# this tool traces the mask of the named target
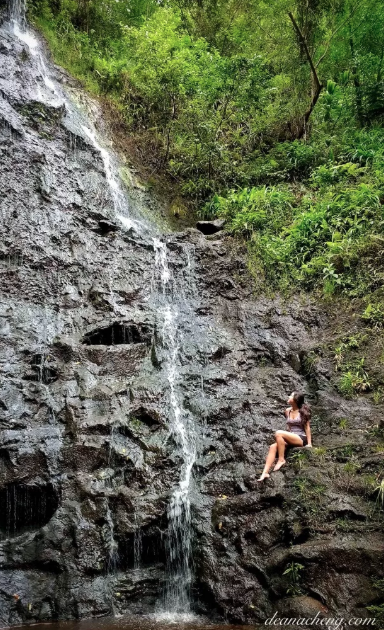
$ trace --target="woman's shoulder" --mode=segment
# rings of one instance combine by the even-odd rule
[[[284,414],[287,419],[289,416],[290,410],[291,412],[291,407],[289,407],[285,409]]]

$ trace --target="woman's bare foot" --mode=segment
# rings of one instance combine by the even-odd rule
[[[270,475],[267,473],[262,473],[262,474],[259,479],[256,480],[258,481],[262,481],[265,477],[269,477]]]
[[[286,462],[285,458],[284,460],[278,460],[278,461],[273,469],[273,472],[279,470]]]

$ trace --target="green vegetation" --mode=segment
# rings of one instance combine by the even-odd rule
[[[349,335],[342,338],[336,346],[334,351],[334,355],[335,365],[336,370],[341,370],[346,363],[346,359],[351,351],[359,348],[362,342],[366,341],[366,335],[359,334],[355,335]]]
[[[358,453],[359,449],[357,445],[355,446],[351,444],[347,444],[347,445],[340,447],[334,449],[334,454],[337,461],[344,462],[345,460],[349,461],[352,458]]]
[[[308,458],[307,457],[306,452],[308,451],[301,450],[303,451],[293,453],[290,457],[290,460],[296,465],[298,470],[301,470]]]
[[[143,425],[143,423],[137,418],[133,416],[132,415],[129,419],[129,423],[132,429],[141,430]]]
[[[225,217],[228,231],[248,243],[250,269],[260,287],[283,290],[318,289],[326,295],[343,293],[353,298],[373,295],[361,316],[372,328],[384,325],[383,286],[384,278],[384,127],[384,7],[380,0],[276,0],[273,4],[258,0],[62,0],[29,0],[29,17],[45,35],[57,61],[85,83],[86,87],[110,101],[146,164],[171,180],[174,191],[204,218]],[[342,389],[364,391],[365,377],[353,368],[341,384]]]
[[[335,521],[336,531],[345,532],[349,532],[354,531],[355,527],[355,523],[345,516],[344,518],[337,518]]]
[[[316,374],[316,370],[317,364],[319,360],[319,356],[313,351],[311,351],[306,354],[302,360],[302,365],[304,372],[308,379],[313,378]]]
[[[376,492],[377,490],[377,498],[376,500],[379,505],[381,505],[381,508],[384,508],[384,479],[382,479],[380,483],[375,489]]]
[[[215,214],[228,220],[230,230],[249,239],[252,250],[257,254],[258,270],[263,282],[272,287],[285,289],[292,285],[310,289],[320,283],[327,294],[334,293],[338,290],[346,291],[351,296],[360,296],[378,287],[377,274],[382,274],[381,261],[376,259],[384,250],[384,239],[381,235],[384,223],[384,214],[381,203],[384,189],[366,178],[357,185],[327,186],[318,191],[314,188],[309,188],[298,204],[287,190],[288,186],[255,188],[232,192],[224,198],[216,195],[210,207],[214,206]]]
[[[384,626],[384,603],[380,603],[376,605],[371,605],[367,607],[367,611],[373,616],[380,625],[378,626],[381,630]],[[384,599],[384,579],[372,579],[372,585],[377,591],[380,599]]]
[[[291,561],[283,573],[283,575],[288,575],[289,581],[289,585],[286,591],[287,595],[295,596],[302,594],[302,589],[300,585],[301,576],[301,572],[304,568],[304,565],[293,561]]]
[[[380,351],[380,337],[381,325],[379,316],[380,310],[372,309],[370,303],[359,319],[368,325],[362,331],[351,335],[342,335],[337,342],[323,347],[322,351],[333,355],[335,372],[340,374],[335,384],[342,395],[350,399],[361,393],[372,392],[372,399],[375,404],[380,404],[383,398],[383,371],[377,356]],[[346,420],[344,426],[340,423],[340,428],[347,428]]]
[[[369,303],[362,315],[362,319],[370,325],[378,328],[384,326],[384,306],[380,304],[375,304]]]
[[[338,388],[341,394],[342,394],[347,398],[352,398],[355,393],[360,393],[369,391],[371,387],[368,374],[365,369],[364,364],[365,360],[362,358],[354,364],[351,368],[346,370],[339,379]]]

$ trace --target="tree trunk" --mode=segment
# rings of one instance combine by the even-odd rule
[[[310,104],[304,115],[300,124],[295,133],[295,139],[300,139],[306,134],[307,126],[310,117],[314,109],[324,86],[320,82],[314,62],[308,48],[307,43],[292,13],[290,11],[288,14],[291,20],[299,41],[299,43],[303,50],[310,66],[312,79],[312,92]]]

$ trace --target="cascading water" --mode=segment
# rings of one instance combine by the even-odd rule
[[[166,542],[167,552],[167,578],[164,599],[164,613],[188,614],[190,610],[190,592],[192,579],[191,562],[191,517],[190,496],[193,466],[196,459],[196,439],[195,428],[192,418],[183,407],[179,385],[180,377],[179,366],[182,336],[179,320],[180,315],[177,304],[173,279],[168,263],[167,249],[165,244],[155,237],[154,241],[155,255],[155,272],[159,287],[159,299],[160,335],[165,355],[165,366],[169,389],[169,430],[179,449],[182,461],[179,482],[172,494],[168,509],[168,529]]]
[[[23,30],[25,30],[26,24],[26,0],[11,0],[8,5],[8,18],[10,22],[14,24],[18,24]]]
[[[178,370],[181,339],[181,331],[179,327],[179,315],[173,278],[169,268],[166,244],[154,236],[153,241],[155,256],[155,285],[152,292],[161,305],[157,311],[160,318],[160,336],[166,356],[166,370],[169,389],[169,429],[180,451],[182,462],[179,482],[172,494],[168,510],[168,530],[166,540],[167,562],[167,578],[163,606],[163,612],[167,613],[186,614],[190,613],[191,599],[190,594],[192,578],[191,563],[191,523],[190,494],[193,466],[196,459],[196,439],[195,428],[192,417],[183,408],[179,387],[179,374]],[[117,167],[111,154],[100,144],[95,131],[83,125],[83,130],[101,156],[116,215],[126,228],[133,229],[142,236],[149,237],[154,231],[153,227],[142,221],[135,220],[128,216],[129,210],[126,197],[115,174]],[[185,298],[186,285],[193,297],[196,292],[193,279],[193,257],[187,247],[185,253],[186,262],[185,266],[186,278],[177,292],[181,297]],[[141,531],[137,530],[134,536],[134,567],[139,568],[142,549]],[[113,299],[112,278],[110,284]],[[116,307],[113,300],[114,312]]]
[[[129,210],[126,197],[121,188],[120,183],[115,174],[116,166],[110,153],[105,148],[100,145],[95,131],[82,124],[82,129],[93,145],[100,154],[102,158],[107,181],[111,194],[113,200],[114,208],[117,217],[126,229],[133,229],[140,234],[142,234],[149,229],[149,226],[138,220],[133,219],[127,215]]]
[[[114,524],[111,511],[108,503],[107,502],[106,513],[106,529],[105,536],[108,553],[108,558],[107,571],[111,573],[115,572],[117,567],[119,557],[118,550],[118,544],[116,541],[114,533]]]
[[[26,0],[10,0],[8,6],[9,22],[11,29],[17,38],[26,44],[29,50],[30,54],[36,58],[39,74],[45,86],[48,90],[48,94],[43,94],[39,85],[36,86],[38,100],[42,100],[53,95],[56,105],[63,104],[63,99],[62,95],[50,77],[38,41],[31,31],[27,30],[26,13]]]
[[[39,77],[36,83],[36,100],[51,103],[54,107],[63,106],[78,119],[80,111],[74,111],[73,104],[65,93],[51,77],[45,62],[39,41],[27,27],[26,16],[26,0],[9,0],[8,8],[9,26],[14,35],[27,46],[31,55],[36,59]],[[119,178],[115,173],[119,171],[115,160],[111,153],[102,146],[97,133],[90,120],[81,120],[82,116],[75,124],[90,142],[102,158],[105,174],[110,192],[116,217],[126,229],[132,229],[139,234],[152,233],[152,227],[146,222],[130,216],[127,198],[122,189]],[[41,80],[44,85],[44,92],[41,88]],[[73,146],[76,147],[76,138]]]

